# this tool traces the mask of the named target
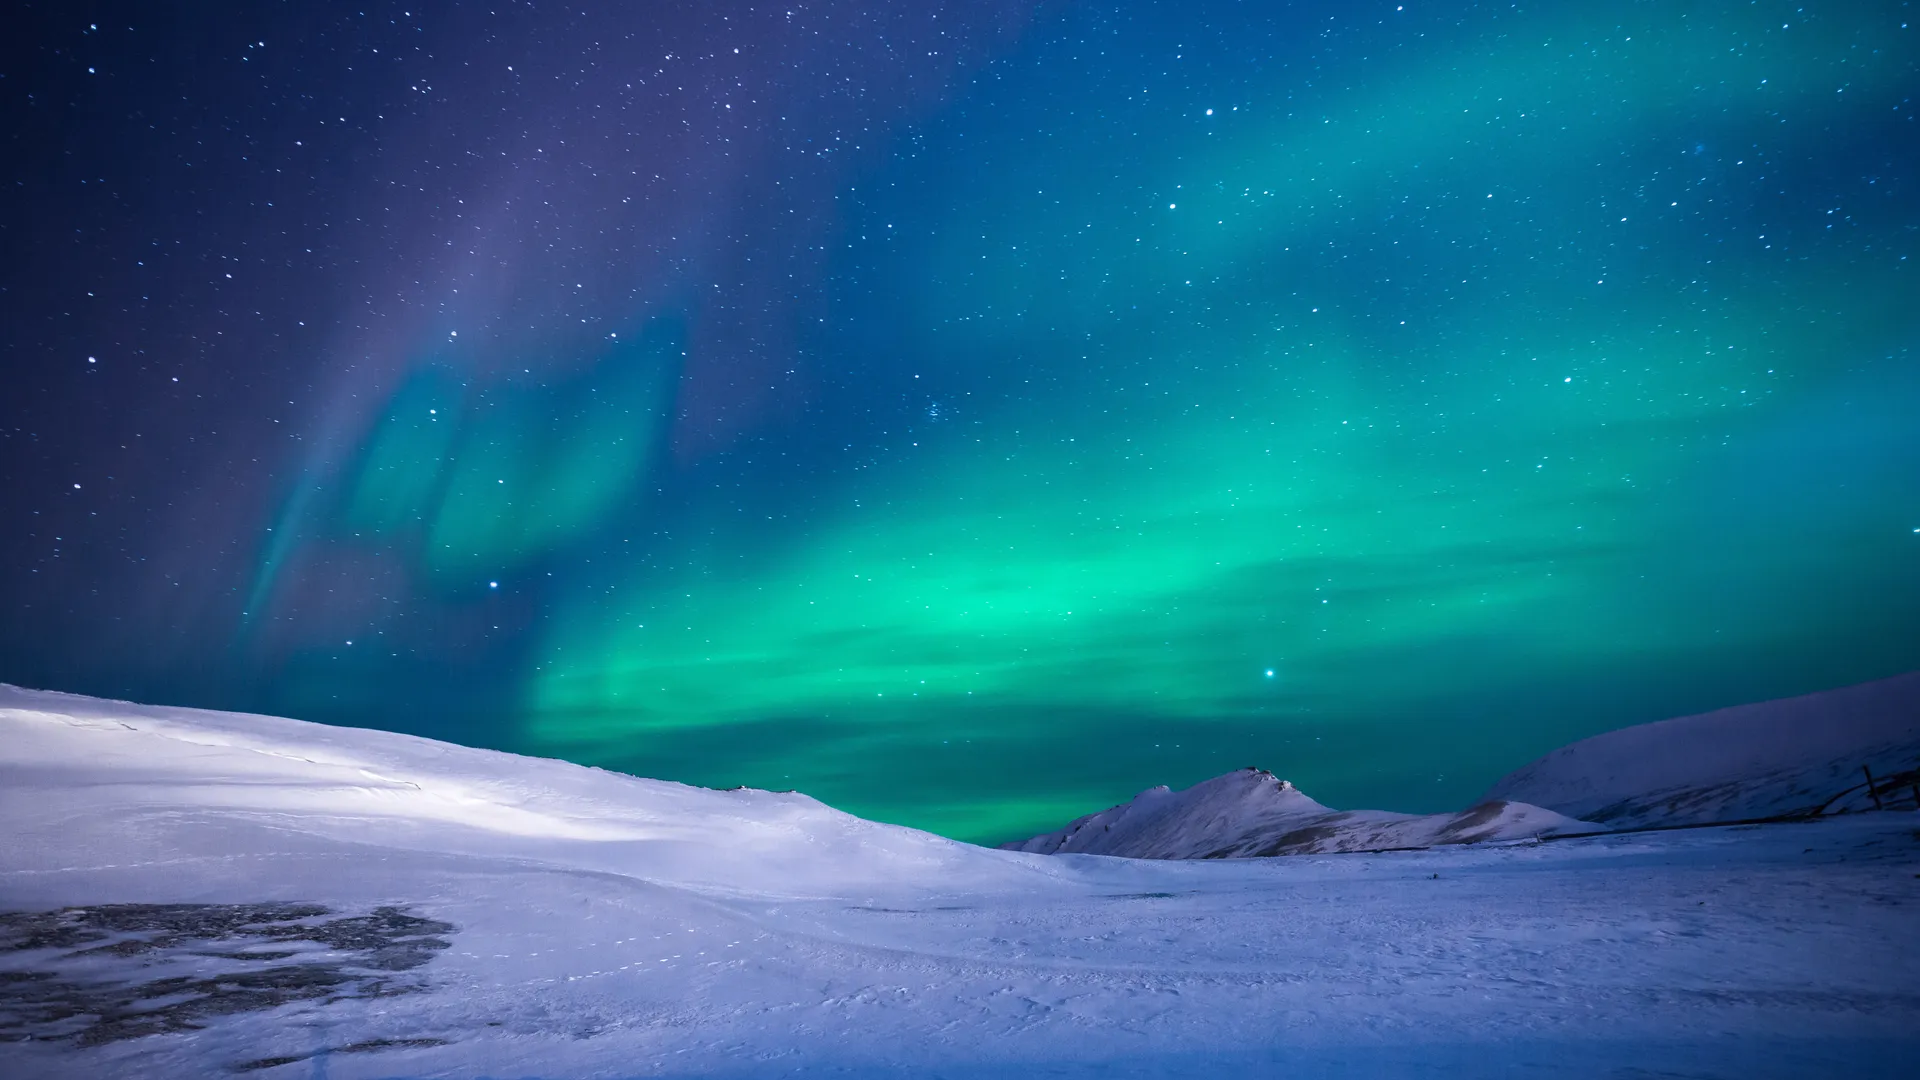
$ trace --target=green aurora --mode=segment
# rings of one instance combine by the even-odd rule
[[[1015,48],[910,126],[891,131],[839,197],[827,307],[797,332],[812,388],[793,416],[723,454],[677,455],[673,386],[685,342],[672,320],[638,314],[634,346],[608,345],[566,377],[464,375],[456,357],[423,358],[338,484],[328,529],[401,552],[422,578],[450,594],[536,580],[547,591],[514,667],[505,746],[694,783],[797,788],[855,813],[982,841],[1027,834],[1165,782],[1180,786],[1246,764],[1272,768],[1326,803],[1420,810],[1462,805],[1503,772],[1567,740],[1630,722],[1857,681],[1920,666],[1920,316],[1915,49],[1903,4],[1638,4],[1288,13],[1231,4],[1127,16],[1070,5],[1040,19]]]

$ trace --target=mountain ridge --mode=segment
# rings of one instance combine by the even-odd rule
[[[1269,771],[1248,767],[1218,776],[1177,792],[1163,786],[1147,789],[1128,802],[1076,819],[1060,830],[1001,845],[1003,849],[1045,854],[1098,854],[1155,859],[1220,859],[1387,850],[1602,831],[1603,827],[1515,800],[1489,800],[1455,813],[1420,815],[1371,810],[1337,810],[1324,806]]]
[[[1497,780],[1475,804],[1459,812],[1424,815],[1327,808],[1267,770],[1248,766],[1176,791],[1162,784],[1123,803],[1075,819],[1059,829],[999,845],[1003,849],[1048,854],[1092,854],[1151,859],[1215,859],[1373,851],[1710,824],[1874,809],[1887,803],[1920,802],[1920,671],[1881,680],[1621,728],[1563,746]]]

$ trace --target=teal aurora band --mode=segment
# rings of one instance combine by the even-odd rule
[[[1421,811],[1461,805],[1508,768],[1565,741],[1623,724],[1863,680],[1920,666],[1920,42],[1905,4],[1266,4],[1210,2],[761,12],[739,3],[671,14],[499,15],[484,35],[418,9],[312,32],[341,48],[275,77],[339,82],[340,106],[245,105],[266,162],[307,179],[281,195],[236,159],[223,224],[174,253],[134,226],[118,293],[163,290],[205,327],[196,368],[147,343],[138,368],[155,395],[253,379],[220,321],[274,358],[236,420],[192,450],[127,389],[102,422],[116,447],[137,430],[171,467],[123,540],[88,531],[92,492],[46,462],[8,506],[27,529],[6,596],[23,618],[0,678],[401,729],[702,784],[797,788],[851,812],[981,841],[1025,834],[1132,795],[1254,764],[1277,771],[1326,803]],[[47,392],[80,395],[126,373],[125,348],[68,327],[61,348],[102,360]],[[136,546],[147,577],[104,565],[113,543]],[[104,655],[94,635],[124,613],[131,629]],[[192,270],[205,289],[137,277]]]

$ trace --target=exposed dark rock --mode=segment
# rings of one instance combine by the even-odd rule
[[[232,1067],[234,1072],[252,1072],[304,1061],[318,1057],[323,1053],[366,1053],[392,1049],[426,1048],[449,1045],[447,1040],[431,1038],[395,1039],[383,1038],[359,1042],[311,1054],[268,1057],[240,1063]]]
[[[450,945],[451,924],[383,906],[367,914],[327,919],[332,910],[314,904],[119,904],[0,914],[0,1041],[69,1040],[83,1046],[203,1027],[214,1018],[297,1003],[394,996],[425,988],[395,975],[421,967]]]

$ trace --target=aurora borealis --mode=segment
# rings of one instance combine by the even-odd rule
[[[1026,834],[1163,784],[1259,764],[1328,803],[1423,811],[1463,805],[1503,772],[1570,739],[1627,724],[1920,668],[1920,56],[1909,4],[1001,4],[239,5],[221,13],[45,7],[6,63],[5,400],[0,402],[1,681],[397,729],[703,784],[798,788],[848,811],[982,841]]]

